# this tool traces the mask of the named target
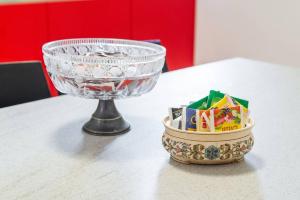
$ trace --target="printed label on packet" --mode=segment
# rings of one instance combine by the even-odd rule
[[[182,107],[180,108],[169,108],[169,116],[170,122],[172,127],[179,129],[181,128],[181,126],[182,112],[183,108]]]
[[[210,130],[210,111],[208,110],[198,110],[197,114],[196,115],[196,125],[197,131],[205,132],[209,132]]]
[[[234,107],[218,109],[214,109],[213,111],[214,119],[214,128],[216,132],[227,131],[236,130],[234,129],[239,129],[242,127],[243,115],[242,110],[243,110],[241,106],[236,106]]]
[[[196,114],[197,110],[189,108],[185,108],[183,109],[182,118],[182,128],[183,130],[196,131],[197,127],[196,126]]]
[[[243,126],[244,122],[243,115],[243,110],[242,106],[234,106],[234,107],[206,110],[200,110],[197,114],[197,130],[200,131],[209,132],[207,131],[214,132],[230,131],[232,130],[239,129]]]

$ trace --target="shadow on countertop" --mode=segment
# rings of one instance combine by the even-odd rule
[[[111,143],[115,140],[117,136],[100,136],[102,137],[86,134],[82,129],[83,124],[87,121],[85,118],[81,120],[74,121],[67,123],[63,126],[58,128],[53,139],[54,145],[58,151],[62,152],[62,153],[71,157],[75,157],[80,156],[87,158],[92,158],[100,154],[105,151],[105,147]]]
[[[124,134],[113,136],[98,136],[90,135],[82,131],[82,126],[88,120],[83,118],[78,120],[72,120],[72,119],[56,129],[50,144],[52,149],[53,148],[61,154],[73,158],[81,158],[91,160],[103,160],[120,163],[135,161],[148,160],[153,158],[154,160],[161,151],[164,151],[161,143],[162,125],[157,127],[157,121],[144,117],[130,115],[126,117],[131,125],[131,130]],[[147,128],[143,125],[147,122]],[[151,148],[151,151],[146,150]],[[141,149],[147,149],[142,151]]]

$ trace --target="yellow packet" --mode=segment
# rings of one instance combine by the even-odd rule
[[[223,98],[211,106],[209,109],[218,109],[231,107],[236,105],[235,104],[233,100],[229,95],[225,95]]]

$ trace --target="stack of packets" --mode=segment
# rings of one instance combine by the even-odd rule
[[[238,98],[227,95],[218,91],[211,90],[209,95],[187,106],[182,106],[179,108],[169,108],[169,117],[172,127],[179,129],[192,131],[213,132],[231,131],[232,130],[244,128],[248,119],[248,101]]]

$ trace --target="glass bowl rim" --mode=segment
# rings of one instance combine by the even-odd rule
[[[51,41],[43,44],[42,49],[43,55],[55,59],[60,59],[77,63],[84,63],[105,64],[130,64],[147,63],[151,62],[156,61],[166,56],[166,48],[160,45],[144,41],[131,40],[127,39],[105,38],[73,38],[69,39],[64,39]],[[106,57],[86,56],[80,55],[69,55],[64,53],[60,53],[55,55],[52,49],[49,48],[55,47],[80,44],[87,44],[100,43],[102,42],[105,44],[114,44],[112,43],[122,44],[130,46],[139,46],[150,49],[154,50],[156,52],[151,54],[139,56],[129,56],[124,59],[120,58]]]

